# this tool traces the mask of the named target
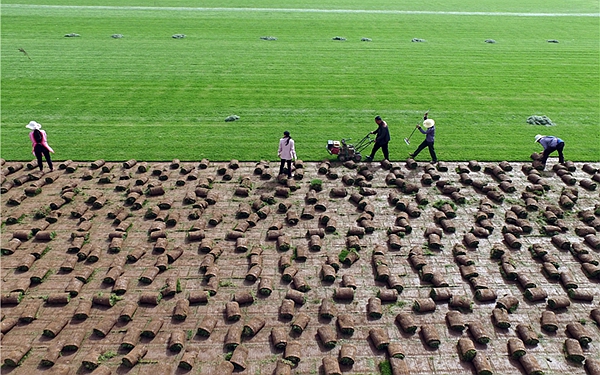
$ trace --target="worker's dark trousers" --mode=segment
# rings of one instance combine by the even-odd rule
[[[425,139],[418,147],[414,153],[413,152],[413,157],[416,157],[425,147],[429,147],[429,152],[433,162],[437,162],[437,159],[436,154],[434,148],[434,142],[429,142]]]
[[[42,157],[43,156],[45,157],[49,167],[52,172],[53,168],[53,164],[51,159],[49,150],[41,144],[36,144],[34,148],[34,153],[38,162],[38,166],[41,172],[43,170]]]
[[[542,160],[541,160],[544,165],[545,165],[549,155],[555,151],[558,151],[559,159],[559,163],[564,163],[564,158],[563,151],[565,144],[564,142],[559,142],[556,147],[548,147],[548,148],[544,150]]]
[[[376,152],[381,148],[382,152],[383,152],[384,158],[385,160],[389,160],[389,154],[388,147],[388,143],[381,144],[377,143],[375,143],[371,153],[369,157],[369,159],[373,159],[374,157]]]

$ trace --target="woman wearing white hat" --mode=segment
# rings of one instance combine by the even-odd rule
[[[37,157],[38,165],[41,172],[43,170],[42,155],[46,158],[50,171],[53,171],[53,166],[50,155],[50,152],[54,153],[54,151],[49,145],[47,141],[47,135],[45,131],[41,129],[41,124],[34,121],[32,121],[25,127],[32,130],[29,134],[29,137],[32,143],[32,153]]]
[[[564,158],[563,151],[565,144],[563,140],[557,137],[553,136],[545,136],[538,134],[535,137],[535,143],[540,143],[544,149],[542,158],[541,162],[545,167],[549,155],[555,151],[558,151],[559,159],[559,163],[564,163]]]
[[[425,114],[425,118],[423,122],[423,126],[427,130],[423,130],[421,126],[417,124],[417,127],[421,133],[426,135],[425,139],[418,147],[413,153],[409,154],[411,157],[415,158],[425,147],[429,147],[429,152],[432,159],[432,163],[437,163],[437,157],[434,149],[435,127],[435,121],[432,119],[428,119]]]

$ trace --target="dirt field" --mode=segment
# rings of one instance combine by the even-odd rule
[[[575,163],[556,169],[552,158],[545,171],[532,170],[532,163],[440,163],[347,164],[303,163],[291,181],[277,179],[278,163],[219,163],[63,162],[53,173],[38,174],[30,163],[3,162],[2,169],[2,310],[2,374],[89,374],[117,374],[378,374],[391,368],[394,374],[495,374],[599,374],[599,361],[600,221],[598,165]]]

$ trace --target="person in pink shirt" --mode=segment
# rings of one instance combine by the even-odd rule
[[[26,127],[32,130],[29,134],[29,137],[32,143],[32,153],[37,157],[38,165],[41,172],[43,168],[42,156],[44,156],[46,160],[51,171],[53,171],[53,166],[52,161],[50,155],[51,152],[54,153],[54,151],[49,145],[47,139],[47,135],[45,131],[41,129],[41,125],[35,121],[31,121]]]

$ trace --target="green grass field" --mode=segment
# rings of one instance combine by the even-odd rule
[[[404,142],[426,109],[436,121],[436,147],[440,160],[528,160],[531,153],[542,149],[532,141],[536,133],[557,135],[566,140],[565,156],[571,161],[600,161],[600,21],[598,0],[568,1],[429,1],[425,3],[384,0],[336,0],[321,6],[322,1],[228,0],[220,1],[64,0],[30,1],[9,0],[2,3],[1,88],[1,157],[7,160],[32,160],[26,125],[32,119],[44,124],[57,160],[172,160],[198,160],[205,157],[211,160],[276,160],[278,139],[288,129],[296,141],[298,157],[306,161],[330,158],[325,148],[328,139],[352,138],[353,143],[376,128],[373,117],[380,114],[389,124],[392,137],[390,148],[392,160],[405,159],[424,137],[416,132],[409,148]],[[525,123],[530,115],[547,115],[557,126],[546,128]],[[223,121],[232,113],[241,117],[237,122]],[[172,34],[186,34],[185,39],[172,39]],[[274,36],[278,40],[264,41],[260,36]],[[79,38],[65,38],[68,33],[81,34]],[[112,34],[124,34],[122,39],[112,39]],[[413,38],[425,39],[424,43],[412,43]],[[345,41],[332,41],[335,36],[345,37]],[[428,160],[426,149],[421,157]],[[483,42],[494,38],[495,44]]]

